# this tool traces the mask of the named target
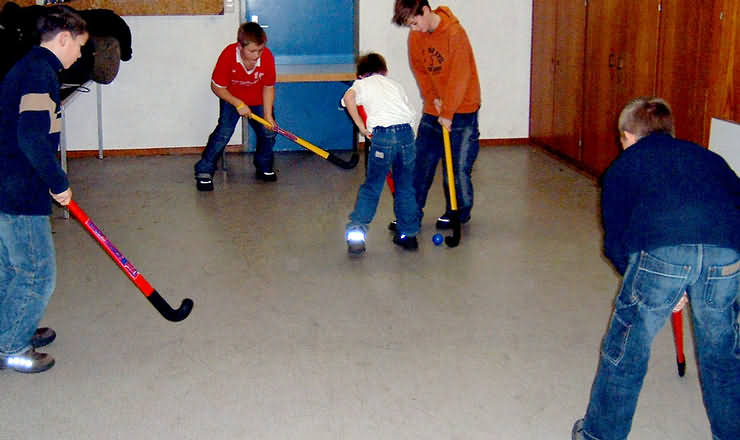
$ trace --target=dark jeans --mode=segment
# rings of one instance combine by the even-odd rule
[[[609,327],[602,343],[601,358],[584,422],[582,437],[576,439],[599,440],[622,440],[627,438],[648,364],[653,338],[664,325],[684,292],[689,296],[702,393],[714,440],[740,439],[740,333],[738,324],[740,277],[740,253],[736,250],[708,245],[697,244],[670,246],[632,254],[616,303]]]
[[[465,222],[469,220],[473,204],[473,186],[471,177],[473,165],[477,157],[479,150],[478,112],[454,115],[450,135],[453,169],[458,208],[461,221]],[[416,141],[417,156],[414,184],[417,202],[421,220],[429,189],[433,181],[438,162],[442,159],[443,165],[444,192],[446,200],[446,212],[450,210],[448,183],[444,153],[442,128],[438,121],[438,117],[430,114],[424,114],[419,125]]]
[[[217,126],[209,137],[201,158],[194,166],[195,174],[213,174],[217,168],[217,162],[228,142],[231,138],[241,117],[234,106],[222,100],[219,100],[220,112]],[[249,124],[254,130],[256,134],[256,149],[253,162],[258,171],[272,171],[274,162],[273,148],[276,135],[274,131],[268,129],[256,121],[249,119]],[[251,111],[260,117],[264,117],[264,106],[250,106]]]

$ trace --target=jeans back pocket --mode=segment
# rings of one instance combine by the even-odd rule
[[[638,269],[632,284],[632,294],[637,302],[648,309],[656,309],[673,307],[686,288],[688,277],[692,266],[668,263],[642,250],[638,263]]]
[[[707,307],[717,309],[723,309],[729,306],[738,299],[738,295],[740,292],[740,261],[731,264],[722,266],[710,266],[708,270],[707,279],[703,298]]]

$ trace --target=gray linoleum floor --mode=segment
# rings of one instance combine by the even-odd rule
[[[441,183],[433,185],[416,254],[394,247],[385,225],[393,217],[391,196],[385,191],[369,235],[367,253],[361,258],[348,258],[342,232],[364,174],[362,165],[347,172],[309,153],[278,154],[279,183],[255,182],[250,155],[229,155],[230,174],[217,173],[214,193],[197,193],[191,173],[196,156],[90,158],[70,160],[70,176],[76,200],[106,235],[164,297],[176,307],[185,296],[196,301],[191,316],[177,324],[164,321],[77,221],[63,219],[58,209],[52,221],[58,258],[58,285],[42,324],[54,326],[60,336],[47,350],[58,362],[50,372],[32,376],[0,370],[0,439],[524,439],[569,439],[572,422],[584,413],[601,343],[619,280],[602,255],[597,188],[594,182],[530,146],[483,148],[475,168],[476,206],[459,248],[433,246],[434,220],[443,210]],[[691,339],[687,337],[688,370],[684,379],[677,376],[670,327],[659,334],[633,426],[632,439],[707,439],[711,437],[701,401]]]

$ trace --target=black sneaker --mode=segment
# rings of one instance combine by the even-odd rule
[[[214,188],[213,185],[212,175],[205,173],[200,173],[196,175],[196,186],[199,191],[213,191]]]
[[[365,233],[361,229],[357,228],[352,228],[347,231],[346,238],[348,246],[348,253],[351,255],[360,255],[365,252]]]
[[[47,327],[43,327],[36,330],[32,337],[31,342],[31,346],[34,348],[38,348],[46,346],[50,344],[54,341],[56,337],[56,332],[52,329]]]
[[[452,221],[451,221],[449,213],[445,213],[437,219],[436,224],[436,228],[439,229],[451,229],[452,227]],[[464,220],[461,220],[461,224],[465,224],[469,222],[470,221],[470,217]]]
[[[396,232],[397,228],[397,220],[394,220],[389,223],[388,228],[389,231]]]
[[[274,170],[269,170],[265,171],[257,170],[256,173],[256,178],[265,182],[274,182],[277,180],[277,176]]]
[[[34,348],[32,348],[20,354],[8,356],[0,355],[0,369],[10,369],[24,373],[39,373],[50,369],[55,363],[54,358],[47,354],[36,352]]]
[[[418,249],[418,242],[416,236],[409,236],[402,234],[396,234],[393,239],[393,242],[398,245],[407,250],[414,250]]]

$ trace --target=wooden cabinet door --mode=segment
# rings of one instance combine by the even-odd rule
[[[588,25],[586,41],[586,62],[584,94],[583,163],[585,168],[597,176],[601,174],[621,151],[617,126],[619,111],[634,97],[654,94],[659,24],[659,0],[601,0],[589,2],[587,15]]]
[[[531,57],[530,112],[530,120],[529,135],[535,142],[549,146],[553,145],[553,129],[554,83],[553,78],[554,74],[555,52],[556,20],[557,3],[549,0],[534,0],[533,5],[532,42]]]
[[[667,100],[673,110],[676,136],[706,146],[709,140],[704,138],[704,133],[709,131],[705,125],[710,122],[704,117],[711,83],[709,77],[713,63],[711,27],[715,12],[712,7],[705,7],[703,0],[662,0],[658,70],[657,74],[656,95]]]
[[[600,175],[618,152],[616,124],[614,114],[616,106],[616,62],[621,49],[619,32],[623,31],[618,0],[602,0],[600,1],[590,1],[587,10],[588,27],[587,27],[584,82],[583,165],[587,170],[596,175]]]
[[[558,5],[557,16],[557,28],[555,42],[555,58],[553,91],[554,99],[553,120],[553,134],[552,145],[555,150],[576,161],[581,161],[581,153],[580,142],[582,134],[583,77],[586,31],[586,8],[584,3],[579,0],[561,0]]]
[[[714,8],[711,23],[712,32],[711,51],[711,60],[706,67],[709,71],[709,82],[707,108],[705,115],[704,132],[704,145],[708,144],[711,117],[737,121],[740,121],[740,28],[740,0],[718,0],[714,2]]]

